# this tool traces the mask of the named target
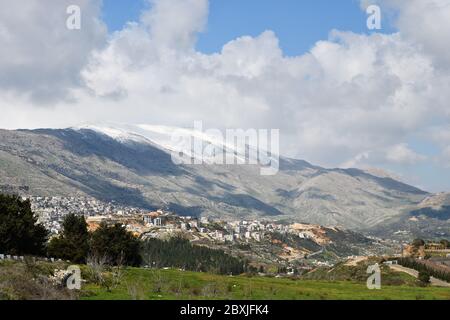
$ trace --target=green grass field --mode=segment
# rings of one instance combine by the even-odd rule
[[[64,262],[51,263],[47,262],[28,263],[8,261],[10,262],[0,262],[0,300],[71,299],[94,300],[434,300],[450,300],[450,288],[420,287],[417,280],[407,274],[390,271],[389,268],[382,268],[382,290],[368,290],[365,283],[367,276],[364,266],[352,267],[339,266],[331,270],[321,269],[309,274],[302,279],[253,276],[224,276],[205,273],[182,271],[175,269],[160,270],[137,268],[109,268],[96,271],[91,267],[81,265],[83,282],[81,292],[67,290],[61,285],[55,285],[51,279],[56,270],[67,270],[68,264]]]
[[[294,280],[283,278],[276,278],[237,276],[233,277],[181,271],[177,270],[154,270],[130,268],[123,271],[118,282],[108,288],[93,284],[85,284],[81,299],[92,300],[123,300],[134,299],[145,300],[149,299],[164,300],[230,299],[283,300],[426,300],[450,300],[450,288],[423,287],[407,285],[393,286],[382,286],[382,290],[368,290],[364,282],[338,281],[301,280]],[[402,274],[401,277],[410,277]]]

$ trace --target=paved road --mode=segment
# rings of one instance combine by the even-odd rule
[[[420,274],[416,270],[404,267],[400,265],[390,265],[390,268],[395,271],[402,272],[406,273],[416,278],[418,278],[418,274]],[[431,285],[435,286],[444,287],[450,287],[450,283],[431,277]]]

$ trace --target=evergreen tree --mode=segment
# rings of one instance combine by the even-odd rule
[[[75,263],[85,263],[89,249],[89,234],[84,216],[77,216],[73,214],[69,214],[64,218],[61,235],[52,239],[49,244],[48,252],[49,256],[65,260],[69,260]]]
[[[221,250],[217,250],[201,246],[192,245],[188,240],[181,238],[173,238],[167,241],[163,241],[158,239],[150,239],[144,242],[142,250],[142,254],[145,264],[155,268],[170,267],[174,267],[186,269],[192,271],[208,272],[222,274],[240,274],[246,271],[245,263],[240,259],[229,255]]]
[[[136,238],[133,234],[127,231],[122,225],[118,224],[113,226],[109,226],[104,223],[102,223],[98,229],[92,233],[90,246],[91,254],[99,258],[105,258],[108,264],[115,265],[124,265],[139,266],[141,262],[140,249],[141,245],[140,240]]]
[[[436,269],[414,259],[410,258],[402,258],[398,259],[398,264],[408,268],[410,268],[420,272],[426,273],[433,277],[449,282],[450,282],[450,272]]]
[[[0,253],[15,255],[43,255],[45,252],[45,247],[48,237],[48,232],[43,225],[37,223],[37,218],[31,210],[31,205],[29,200],[23,201],[19,196],[0,195]]]
[[[445,239],[441,240],[440,242],[444,247],[445,249],[449,249],[450,247],[450,241],[449,241]]]
[[[425,245],[425,241],[421,239],[416,239],[412,242],[412,246],[417,247],[415,248],[421,247]]]
[[[418,277],[419,281],[423,284],[429,284],[431,278],[429,273],[425,271],[420,271]]]

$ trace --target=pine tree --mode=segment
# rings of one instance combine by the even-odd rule
[[[89,249],[89,234],[84,216],[77,216],[73,214],[70,214],[65,217],[62,225],[63,229],[61,235],[52,239],[49,244],[48,254],[53,257],[71,261],[75,263],[85,263]]]
[[[140,240],[136,238],[133,234],[127,231],[126,228],[119,224],[113,226],[109,226],[103,223],[92,235],[90,245],[91,254],[99,258],[105,258],[109,265],[122,265],[139,266],[141,262],[140,250],[141,244]]]
[[[48,237],[48,232],[43,225],[37,223],[37,218],[31,210],[31,205],[29,200],[24,201],[17,196],[0,195],[0,253],[15,255],[43,255],[45,252],[45,248]]]

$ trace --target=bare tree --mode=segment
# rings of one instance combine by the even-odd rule
[[[90,254],[87,258],[87,263],[89,275],[93,282],[102,286],[104,286],[106,281],[105,280],[104,273],[106,268],[107,258],[106,256],[101,256],[93,254]]]

